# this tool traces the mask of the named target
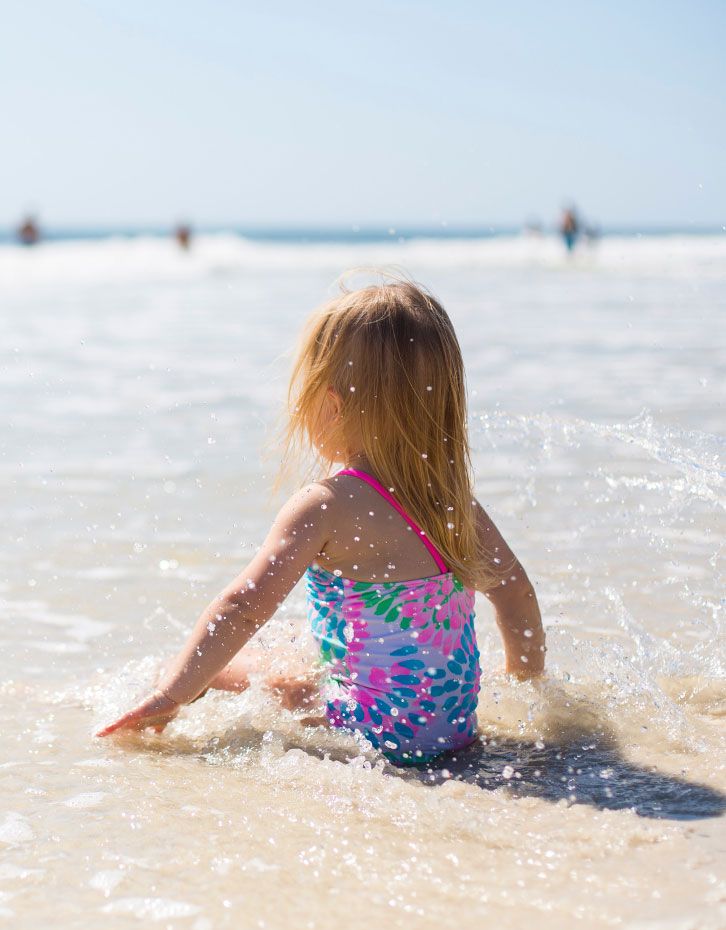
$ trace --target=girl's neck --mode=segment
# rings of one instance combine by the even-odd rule
[[[364,453],[353,453],[347,456],[346,456],[343,467],[346,468],[355,469],[369,473],[371,472],[371,465]]]

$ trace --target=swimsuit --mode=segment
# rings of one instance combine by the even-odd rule
[[[351,475],[369,484],[406,520],[436,561],[440,574],[415,580],[388,582],[357,581],[335,575],[314,563],[306,572],[308,615],[327,673],[323,688],[326,714],[332,726],[359,732],[393,763],[415,765],[426,763],[447,750],[463,748],[476,738],[476,711],[480,679],[479,654],[474,626],[474,591],[465,587],[447,568],[439,551],[394,498],[372,476],[356,469],[344,469],[337,476]]]

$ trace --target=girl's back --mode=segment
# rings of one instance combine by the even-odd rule
[[[476,737],[476,708],[480,674],[474,624],[474,593],[449,572],[441,555],[422,530],[372,475],[359,469],[345,469],[328,482],[333,521],[341,527],[306,574],[309,619],[328,673],[323,691],[327,717],[332,725],[359,731],[392,761],[419,765],[446,751],[467,745]]]
[[[330,572],[363,581],[401,581],[438,574],[441,568],[435,557],[409,523],[374,486],[345,470],[320,483],[330,492],[324,506],[332,510],[337,529],[320,555],[319,565]],[[367,465],[361,470],[366,474],[373,470]],[[387,494],[395,494],[395,488],[389,489]]]

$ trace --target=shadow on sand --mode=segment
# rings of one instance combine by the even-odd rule
[[[477,786],[484,790],[506,790],[513,797],[534,797],[549,801],[586,804],[601,810],[631,810],[639,816],[658,819],[688,820],[715,817],[726,812],[726,794],[707,786],[630,762],[622,756],[614,739],[602,733],[581,732],[578,736],[571,733],[561,745],[546,745],[540,741],[533,743],[508,739],[482,737],[469,747],[441,758],[427,768],[392,769],[408,780],[420,781],[424,785],[439,785],[452,779]]]

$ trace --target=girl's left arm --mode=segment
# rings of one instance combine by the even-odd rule
[[[493,605],[505,652],[505,671],[521,680],[535,678],[544,672],[546,646],[544,629],[535,590],[521,564],[487,513],[477,501],[477,524],[483,548],[491,553],[494,560],[489,567],[492,576],[502,575],[502,569],[506,570],[506,577],[500,577],[498,585],[489,581],[480,588]]]
[[[331,518],[329,508],[321,506],[332,496],[322,484],[311,484],[292,496],[280,511],[259,551],[243,571],[215,597],[200,616],[185,645],[168,667],[156,691],[135,708],[98,732],[97,736],[105,736],[119,729],[141,729],[152,726],[159,732],[175,716],[181,706],[197,697],[253,635],[274,613],[308,567],[323,549],[328,539]]]

